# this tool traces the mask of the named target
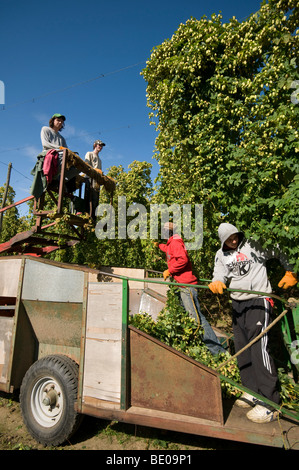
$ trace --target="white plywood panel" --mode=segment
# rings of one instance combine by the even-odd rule
[[[12,334],[14,322],[14,318],[10,317],[0,317],[0,383],[6,383],[8,377],[9,357],[10,359],[11,350]]]
[[[122,318],[122,283],[89,283],[88,292],[85,355],[84,361],[83,398],[87,396],[118,403],[120,402],[121,375],[121,340]]]
[[[111,282],[119,282],[121,279],[112,276],[114,275],[118,276],[122,276],[135,279],[139,279],[144,280],[145,274],[145,269],[134,268],[114,267],[109,267],[105,266],[100,268],[101,271],[107,273],[106,276],[102,274],[99,275],[99,279],[105,282],[107,278]],[[144,282],[138,281],[130,281],[128,282],[130,289],[144,289]]]
[[[84,272],[77,270],[68,269],[32,260],[27,259],[25,265],[23,285],[22,295],[22,299],[27,300],[53,301],[58,302],[83,302]]]
[[[169,289],[169,285],[165,284],[161,284],[157,282],[145,282],[145,287],[154,291],[161,295],[165,296],[166,297]],[[163,277],[161,278],[154,279],[157,281],[164,281]],[[153,278],[150,280],[154,280]]]
[[[19,281],[20,271],[22,260],[20,259],[6,259],[4,258],[0,260],[0,296],[11,297],[16,297],[17,295],[18,285]]]
[[[91,397],[109,401],[111,402],[120,403],[121,373],[121,342],[108,340],[100,341],[89,338],[86,343],[84,376],[83,399],[85,395]]]
[[[122,283],[89,283],[88,286],[87,321],[87,332],[94,338],[103,340],[104,339],[115,339],[119,340],[121,336],[122,293]]]

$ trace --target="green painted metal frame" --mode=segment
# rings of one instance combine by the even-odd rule
[[[291,312],[283,317],[281,323],[281,329],[284,343],[288,354],[290,358],[289,361],[290,368],[296,368],[298,374],[299,372],[299,356],[297,347],[299,346],[299,303],[294,304]],[[294,354],[293,360],[290,359]]]
[[[130,369],[129,336],[128,328],[129,318],[129,281],[133,281],[171,285],[177,286],[177,283],[166,282],[154,279],[148,279],[132,278],[121,276],[115,276],[121,279],[122,283],[122,307],[121,364],[121,388],[120,413],[125,413],[119,415],[119,419],[124,419],[121,417],[129,412],[130,389],[129,388],[130,384],[129,367]],[[84,372],[85,343],[86,331],[87,307],[88,273],[85,273],[84,278],[83,312],[82,317],[81,344],[81,351],[79,369],[79,388],[78,411],[84,413],[84,407],[82,403],[82,384]],[[242,391],[248,391],[258,398],[261,398],[275,408],[279,409],[281,413],[290,416],[295,420],[299,420],[299,416],[288,410],[279,407],[271,401],[259,396],[237,383],[217,372],[214,372],[218,374],[220,380],[226,381]],[[25,260],[23,260],[20,272],[17,298],[20,302],[20,295],[22,287],[24,266]],[[18,319],[19,304],[17,299],[16,308],[15,326]],[[14,348],[15,334],[15,328],[14,326],[13,337],[12,352]],[[197,288],[207,289],[208,286],[198,285]],[[10,379],[6,390],[10,392]],[[10,359],[10,371],[12,366],[12,356]],[[131,412],[131,417],[128,421],[135,419]],[[279,298],[285,305],[288,302]],[[258,294],[263,294],[265,293],[255,292]],[[189,284],[182,284],[188,287]]]
[[[128,362],[129,358],[128,349],[128,328],[129,308],[128,310],[129,302],[129,287],[127,278],[123,278],[122,281],[122,332],[121,336],[122,340],[121,347],[121,392],[120,409],[125,411],[128,407],[129,394],[128,393]]]

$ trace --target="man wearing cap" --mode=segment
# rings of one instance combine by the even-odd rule
[[[64,124],[66,119],[65,116],[59,113],[56,113],[50,118],[49,123],[49,127],[47,126],[42,127],[41,132],[41,140],[43,148],[42,156],[46,155],[45,159],[49,153],[55,153],[54,150],[58,151],[58,157],[57,168],[53,179],[59,179],[59,176],[61,169],[63,154],[63,150],[60,148],[67,148],[67,144],[65,139],[59,132],[64,128]],[[73,192],[75,188],[75,178],[81,171],[73,166],[65,170],[65,179],[66,177],[68,191]]]
[[[102,170],[102,163],[100,157],[99,159],[99,154],[102,150],[103,148],[106,144],[104,143],[100,140],[96,140],[93,145],[93,152],[87,152],[85,156],[85,162],[89,164],[91,166],[96,169]]]
[[[45,126],[41,128],[41,139],[43,150],[59,149],[61,147],[68,147],[64,138],[59,132],[64,128],[64,124],[66,119],[62,114],[56,113],[50,118],[49,123],[49,127]]]
[[[168,268],[163,274],[164,281],[171,275],[177,283],[190,284],[196,285],[198,282],[196,277],[192,271],[192,266],[184,243],[181,237],[175,233],[176,226],[172,223],[165,223],[163,229],[162,234],[163,238],[169,237],[166,244],[162,244],[155,243],[162,251],[166,253],[166,257]],[[226,351],[221,345],[213,330],[200,309],[200,305],[198,299],[197,289],[189,286],[183,286],[179,288],[181,301],[185,309],[196,322],[201,325],[204,331],[202,340],[214,356],[220,353],[226,353]]]
[[[102,174],[102,163],[99,157],[99,153],[101,152],[103,148],[106,144],[100,140],[96,140],[93,145],[93,152],[87,152],[85,156],[85,162],[98,171]],[[89,184],[90,198],[92,205],[92,217],[95,221],[95,214],[99,201],[99,191],[96,186],[94,179],[92,182],[89,180]]]
[[[268,327],[274,301],[267,294],[271,295],[272,289],[267,275],[266,262],[272,258],[278,258],[287,272],[278,285],[284,289],[293,286],[297,283],[297,277],[284,255],[277,249],[264,249],[259,242],[245,238],[244,233],[239,231],[235,226],[229,223],[221,223],[218,230],[221,247],[216,254],[212,281],[209,285],[210,290],[216,294],[222,294],[227,282],[230,281],[229,288],[237,291],[231,292],[233,325],[235,348],[238,352]],[[268,336],[266,332],[260,340],[256,342],[238,356],[238,362],[242,384],[251,390],[278,404],[280,399],[279,395],[277,374],[274,362],[269,353]],[[252,408],[247,414],[249,420],[259,423],[269,422],[277,418],[277,413],[263,402],[256,400],[254,396],[245,392],[236,403],[238,406]],[[244,290],[250,292],[238,292],[238,290]],[[253,292],[262,292],[259,295]]]

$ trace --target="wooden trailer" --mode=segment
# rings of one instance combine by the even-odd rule
[[[224,379],[219,373],[192,359],[133,327],[128,324],[128,315],[138,312],[141,304],[156,313],[162,305],[163,290],[168,284],[147,279],[143,270],[115,270],[97,271],[85,267],[60,263],[29,256],[0,257],[0,390],[8,393],[20,388],[20,403],[24,421],[31,435],[38,441],[46,445],[60,445],[76,431],[83,415],[206,436],[273,447],[299,449],[298,415],[283,409],[278,421],[259,425],[249,421],[244,410],[234,406],[234,401],[223,401],[220,383]]]

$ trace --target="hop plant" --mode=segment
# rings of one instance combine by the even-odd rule
[[[156,321],[147,313],[140,313],[135,315],[130,318],[130,323],[137,328],[154,337],[162,342],[187,355],[193,359],[215,370],[222,363],[228,359],[224,354],[213,356],[202,340],[203,329],[185,310],[180,303],[178,289],[176,286],[170,286],[168,291],[166,304],[158,316]],[[237,382],[240,382],[239,371],[235,360],[220,370],[220,373]],[[238,391],[231,385],[223,381],[221,384],[223,395],[228,396],[238,394]]]

